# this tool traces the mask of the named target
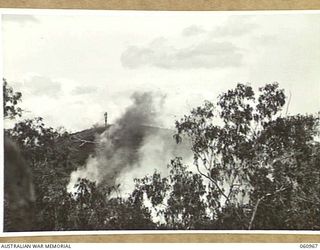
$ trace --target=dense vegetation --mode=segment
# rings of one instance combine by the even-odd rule
[[[263,229],[320,230],[320,162],[319,119],[317,115],[288,115],[284,112],[286,101],[284,90],[275,83],[262,86],[257,94],[249,85],[239,84],[234,88],[220,95],[216,103],[207,101],[176,122],[176,133],[173,139],[180,143],[186,138],[191,141],[194,160],[193,166],[186,166],[182,158],[172,159],[168,166],[171,175],[163,176],[157,172],[135,180],[136,187],[128,197],[122,197],[117,191],[118,187],[110,187],[96,184],[85,179],[80,180],[76,187],[76,195],[67,193],[66,188],[71,172],[86,160],[76,157],[79,145],[75,145],[70,134],[62,130],[54,129],[45,125],[42,118],[27,119],[16,123],[12,129],[5,130],[5,134],[18,144],[32,172],[36,196],[35,217],[31,230],[98,230],[121,229],[246,229],[258,230]],[[4,111],[5,119],[13,119],[24,112],[19,107],[22,95],[13,91],[4,79]],[[5,229],[10,230],[10,218],[5,223]],[[191,172],[190,167],[197,170]]]

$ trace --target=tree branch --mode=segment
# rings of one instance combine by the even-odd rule
[[[285,188],[283,187],[277,190],[273,193],[272,194],[270,193],[266,194],[258,199],[254,207],[254,208],[250,221],[248,228],[248,230],[251,230],[252,228],[253,223],[258,209],[258,207],[261,201],[270,196],[274,195],[287,189],[288,187]]]
[[[200,174],[201,175],[209,180],[215,185],[222,196],[225,197],[228,202],[230,202],[230,199],[228,197],[222,190],[219,186],[217,182],[209,176],[201,172],[201,171],[198,164],[196,164],[197,169]]]
[[[71,139],[76,139],[74,140],[82,143],[78,146],[81,147],[88,143],[93,144],[98,144],[98,143],[94,141],[90,141],[78,138],[78,137],[73,136]]]

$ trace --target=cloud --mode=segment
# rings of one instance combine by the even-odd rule
[[[215,37],[239,37],[250,33],[258,27],[256,23],[248,21],[248,17],[244,18],[242,18],[238,16],[237,18],[233,17],[228,18],[226,22],[222,25],[215,28],[211,31],[209,33],[210,36]]]
[[[96,92],[96,88],[91,86],[78,86],[72,90],[71,93],[71,94],[76,95],[81,95],[90,94]]]
[[[53,98],[58,98],[62,91],[61,87],[61,83],[46,77],[40,76],[34,76],[24,82],[23,85],[24,90],[30,94],[36,96],[45,96]]]
[[[209,69],[216,68],[237,67],[242,65],[243,55],[241,49],[234,44],[233,38],[241,37],[252,32],[257,26],[253,21],[237,16],[227,18],[224,23],[208,31],[201,26],[197,25],[191,25],[182,30],[180,37],[176,37],[177,41],[181,41],[178,45],[172,46],[172,39],[168,40],[162,37],[156,39],[144,46],[130,46],[121,54],[121,62],[124,67],[134,69],[146,66],[168,69],[197,69],[202,68]],[[187,38],[196,38],[197,41]]]
[[[38,19],[31,15],[15,14],[4,14],[2,17],[4,22],[13,22],[22,24],[31,23],[38,23],[39,21]]]
[[[121,57],[122,66],[133,69],[145,66],[150,66],[167,69],[190,69],[205,68],[209,69],[213,68],[232,67],[240,66],[242,62],[242,55],[241,50],[231,43],[224,41],[220,42],[209,40],[202,41],[183,48],[177,48],[169,45],[167,41],[162,39],[160,43],[158,39],[144,47],[132,46],[128,47],[123,53]]]
[[[192,25],[187,27],[182,31],[182,35],[187,37],[194,36],[202,34],[206,32],[204,28],[200,26],[196,25]]]

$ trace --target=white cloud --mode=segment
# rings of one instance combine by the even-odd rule
[[[229,17],[225,23],[221,25],[214,28],[209,32],[212,37],[239,37],[252,33],[253,31],[259,27],[259,25],[251,20],[249,19],[253,19],[248,16],[232,16],[234,17]]]
[[[122,54],[121,59],[123,66],[130,68],[138,68],[144,66],[150,66],[168,69],[188,69],[207,68],[236,67],[241,65],[242,59],[242,55],[241,50],[231,43],[229,42],[218,42],[210,40],[205,40],[183,48],[178,48],[171,46],[165,42],[156,46],[154,41],[144,47],[132,46],[128,47]]]
[[[251,18],[246,18],[237,16],[227,18],[226,21],[214,26],[213,28],[207,30],[202,26],[194,24],[186,27],[182,30],[181,37],[178,35],[169,40],[163,37],[156,38],[148,44],[142,46],[132,45],[128,47],[121,55],[122,66],[133,69],[145,66],[150,66],[167,69],[191,69],[204,68],[208,69],[217,68],[237,67],[242,64],[243,52],[230,38],[234,38],[241,37],[254,31],[259,26],[250,20]],[[172,40],[181,41],[174,45],[172,44]]]
[[[76,95],[84,95],[91,94],[95,92],[96,92],[97,89],[95,87],[91,86],[76,86],[71,92],[71,94]]]
[[[24,91],[29,93],[30,95],[35,96],[44,96],[52,98],[58,98],[59,96],[62,92],[61,83],[44,76],[33,76],[33,77],[27,80],[23,83],[23,87]]]
[[[190,25],[192,26],[189,26],[184,29],[183,28],[182,35],[187,37],[192,36],[196,36],[207,32],[206,31],[202,26],[194,25]]]
[[[313,112],[320,109],[319,97],[320,37],[320,15],[296,13],[283,15],[276,13],[265,15],[244,12],[240,14],[208,12],[115,12],[98,15],[72,15],[36,15],[37,22],[29,21],[24,26],[18,21],[2,21],[4,75],[9,83],[16,83],[18,89],[24,87],[22,105],[32,112],[32,116],[43,116],[50,126],[63,126],[73,130],[86,129],[96,122],[103,121],[103,114],[106,110],[110,116],[110,122],[120,116],[126,106],[130,104],[130,95],[136,91],[157,91],[168,95],[163,112],[166,126],[173,126],[175,120],[185,114],[193,107],[202,103],[205,98],[214,101],[216,96],[234,86],[238,82],[250,82],[254,88],[270,82],[278,81],[283,88],[293,93],[289,113]],[[41,76],[49,80],[38,80],[38,87],[32,85],[32,76]]]

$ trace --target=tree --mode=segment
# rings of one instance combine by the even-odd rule
[[[6,231],[33,230],[33,221],[35,217],[33,212],[35,197],[31,171],[29,167],[16,144],[5,133],[4,142],[4,230]],[[3,78],[3,105],[4,119],[14,119],[17,117],[22,115],[22,109],[17,106],[22,96],[20,92],[14,92],[12,87],[9,87],[7,81]]]
[[[21,117],[22,113],[22,109],[16,105],[18,105],[18,104],[21,100],[22,95],[21,92],[14,92],[13,88],[9,86],[6,80],[7,79],[3,79],[3,106],[4,118],[13,119],[18,116],[19,117]]]
[[[319,131],[319,119],[311,115],[298,115],[282,118],[280,117],[269,123],[260,138],[265,141],[267,146],[273,149],[273,154],[270,158],[269,164],[271,168],[273,178],[269,181],[268,186],[271,191],[266,195],[258,194],[259,189],[256,189],[251,195],[257,200],[261,200],[260,211],[269,211],[268,214],[257,214],[256,218],[254,221],[256,228],[281,229],[314,229],[319,228],[320,224],[319,217],[320,214],[319,205],[320,192],[319,187],[320,178],[319,151],[319,142],[314,139]],[[277,194],[275,190],[280,188],[283,190]],[[257,181],[255,186],[262,186]]]
[[[223,202],[220,211],[232,207],[234,219],[246,224],[241,227],[250,229],[260,227],[258,221],[258,208],[264,204],[280,205],[284,197],[290,197],[293,191],[297,191],[297,187],[301,188],[296,179],[303,169],[299,168],[301,161],[308,161],[315,158],[310,153],[314,148],[314,136],[317,130],[318,118],[311,116],[304,116],[300,115],[289,117],[282,117],[280,113],[285,104],[285,98],[284,89],[279,89],[278,82],[259,88],[259,97],[257,99],[253,90],[249,85],[238,84],[235,89],[227,91],[218,97],[217,105],[207,101],[203,106],[193,109],[190,115],[185,115],[181,120],[176,122],[177,133],[175,137],[178,143],[186,136],[191,139],[195,165],[198,171],[218,192],[219,198]],[[277,218],[278,224],[274,224],[274,215],[272,221],[267,225],[263,223],[262,228],[277,227],[284,224],[284,218]],[[294,174],[289,171],[281,171],[287,168],[299,169]],[[287,161],[295,161],[288,165]]]
[[[46,126],[42,118],[27,119],[16,123],[12,129],[5,130],[6,138],[10,138],[20,149],[24,159],[19,165],[29,165],[32,173],[36,194],[34,212],[38,215],[32,230],[62,230],[159,229],[265,229],[313,230],[320,228],[320,152],[319,133],[319,118],[315,115],[300,115],[288,116],[281,113],[285,103],[284,90],[279,88],[277,82],[260,88],[258,95],[249,85],[239,84],[234,88],[220,95],[216,104],[206,101],[202,106],[195,108],[176,123],[177,132],[174,136],[178,144],[187,138],[191,142],[195,171],[191,171],[189,166],[185,165],[182,158],[173,158],[168,166],[170,171],[168,176],[163,176],[158,172],[135,180],[135,190],[127,197],[121,197],[118,192],[119,186],[110,187],[81,178],[75,187],[75,194],[68,193],[66,188],[71,172],[81,163],[70,156],[74,153],[79,158],[78,148],[90,142],[73,136],[64,131]],[[16,105],[22,98],[4,83],[6,96],[7,117],[17,117],[20,112]],[[5,198],[5,226],[9,229],[13,213],[8,213],[8,200]],[[15,163],[18,153],[6,163]],[[75,138],[78,143],[74,144]]]
[[[37,215],[34,227],[40,230],[56,230],[56,208],[58,205],[62,194],[66,193],[66,186],[69,180],[69,175],[73,168],[72,164],[69,160],[69,156],[71,149],[69,135],[67,132],[54,129],[46,126],[41,117],[26,119],[15,124],[13,128],[5,131],[7,137],[16,143],[19,147],[28,167],[30,168],[33,178],[33,184],[36,194],[35,207],[35,211]]]
[[[78,183],[75,185],[76,190],[74,194],[61,193],[59,197],[59,201],[52,202],[51,210],[48,215],[55,216],[51,220],[54,224],[51,230],[108,230],[113,229],[124,230],[122,229],[141,230],[154,229],[155,225],[151,219],[150,211],[140,202],[141,200],[137,193],[134,194],[125,199],[118,196],[113,195],[118,187],[103,187],[86,179],[79,179]],[[60,207],[56,205],[60,203]]]
[[[142,202],[150,203],[155,215],[154,216],[159,220],[158,224],[158,228],[163,229],[196,229],[205,228],[206,225],[215,214],[207,211],[208,205],[206,201],[207,190],[200,175],[187,170],[187,166],[183,165],[180,158],[174,158],[168,166],[170,169],[170,176],[162,178],[160,173],[156,172],[151,176],[145,176],[144,178],[135,180],[136,186],[133,194],[139,194]]]

